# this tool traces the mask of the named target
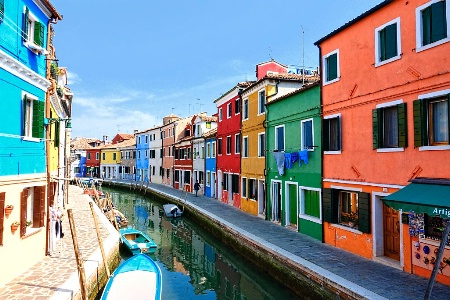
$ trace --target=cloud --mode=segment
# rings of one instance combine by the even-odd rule
[[[81,82],[82,81],[80,77],[75,73],[68,70],[67,69],[68,86],[76,85],[76,84]]]

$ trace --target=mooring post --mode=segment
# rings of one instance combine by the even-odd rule
[[[103,260],[104,266],[106,270],[107,275],[108,279],[110,276],[110,272],[106,257],[102,240],[99,229],[97,217],[94,210],[93,202],[89,202],[95,225],[98,241],[100,248]]]
[[[74,221],[72,211],[72,209],[68,209],[67,211],[73,243],[74,249],[77,265],[78,270],[81,293],[81,295],[83,300],[87,300],[88,298],[88,294],[86,286],[86,277],[84,267],[84,263],[82,259],[79,251],[77,238]]]

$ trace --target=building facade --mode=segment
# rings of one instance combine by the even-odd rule
[[[432,264],[423,263],[423,249],[428,249],[432,252],[437,248],[436,241],[442,239],[435,233],[442,229],[443,220],[447,219],[448,202],[441,197],[444,190],[449,191],[448,181],[438,179],[450,177],[450,169],[445,166],[449,156],[449,112],[450,77],[448,70],[447,54],[450,49],[450,1],[431,1],[421,0],[412,2],[386,1],[316,42],[321,54],[323,116],[324,120],[323,202],[324,238],[326,243],[371,259],[393,263],[405,271],[428,277],[431,272]],[[437,281],[449,283],[450,273],[444,271],[437,275]],[[446,248],[444,256],[450,254]]]
[[[204,186],[205,194],[207,197],[218,198],[217,187],[217,176],[216,157],[211,156],[211,149],[214,147],[215,150],[216,140],[217,128],[216,128],[209,131],[203,135],[205,142],[205,149],[209,149],[209,157],[206,152],[204,153],[205,157],[205,175]]]

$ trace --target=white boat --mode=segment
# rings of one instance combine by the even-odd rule
[[[163,206],[164,212],[166,217],[170,218],[174,218],[181,217],[183,213],[183,212],[177,205],[173,204],[164,204]]]

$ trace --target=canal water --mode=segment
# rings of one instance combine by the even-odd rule
[[[235,300],[284,299],[299,299],[296,295],[251,264],[240,255],[224,246],[214,237],[187,216],[177,219],[169,220],[163,214],[162,204],[147,196],[123,190],[117,190],[104,187],[103,191],[109,193],[114,204],[129,220],[129,227],[136,228],[148,234],[158,245],[157,251],[150,255],[161,268],[163,280],[162,299],[230,299]],[[125,249],[121,249],[121,256],[124,261],[132,255]]]

